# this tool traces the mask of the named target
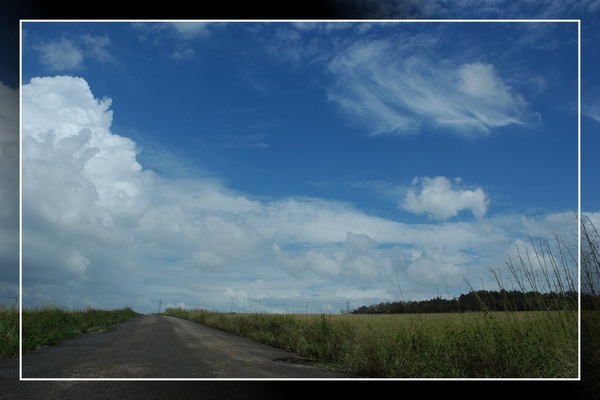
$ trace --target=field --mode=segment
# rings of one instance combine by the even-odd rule
[[[341,315],[255,314],[218,313],[201,310],[166,309],[165,314],[195,321],[287,350],[305,359],[324,364],[332,368],[351,371],[363,377],[382,378],[578,378],[578,340],[577,313],[572,311],[471,313],[399,315],[367,315],[345,314]]]
[[[580,377],[586,391],[593,393],[600,389],[600,320],[600,235],[588,219],[582,222],[581,252],[577,253],[557,237],[558,249],[551,253],[548,246],[531,246],[531,254],[510,263],[518,283],[542,291],[550,289],[564,294],[576,290],[581,294],[580,307],[530,312],[521,311],[370,315],[358,314],[251,314],[221,313],[204,310],[166,309],[165,314],[192,320],[290,351],[303,358],[335,368],[351,371],[365,377],[394,378],[525,378],[572,379]],[[98,310],[70,311],[54,308],[23,310],[23,352],[29,351],[89,332],[102,332],[112,325],[139,315],[130,309],[103,311]],[[0,310],[0,358],[16,356],[19,350],[19,308],[14,306]],[[503,289],[503,282],[498,278],[498,287]]]
[[[546,242],[534,241],[515,259],[509,259],[507,265],[523,293],[555,293],[563,306],[562,310],[545,309],[533,295],[528,303],[538,311],[514,311],[509,303],[499,312],[468,312],[417,314],[346,314],[338,315],[244,314],[211,312],[206,310],[166,309],[166,314],[202,323],[293,352],[298,356],[336,368],[352,371],[360,376],[379,378],[460,378],[582,379],[590,392],[600,387],[600,379],[596,371],[600,370],[600,323],[599,319],[600,293],[600,236],[589,219],[581,221],[581,251],[569,240],[556,236],[555,247]],[[569,293],[581,293],[581,308],[573,299]],[[494,274],[500,291],[506,289],[501,278]]]

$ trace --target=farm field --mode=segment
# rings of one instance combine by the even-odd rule
[[[217,313],[204,310],[166,309],[165,314],[198,322],[289,351],[305,359],[330,365],[335,368],[352,371],[360,376],[377,378],[578,378],[578,316],[576,311],[562,311],[426,314],[367,315],[353,314],[253,314]]]

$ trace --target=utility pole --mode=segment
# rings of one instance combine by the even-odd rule
[[[403,302],[405,302],[405,301],[400,285],[397,275],[396,273],[396,279],[397,283],[400,293],[401,297]]]
[[[163,300],[159,299],[159,315],[161,313],[161,309],[162,301]]]

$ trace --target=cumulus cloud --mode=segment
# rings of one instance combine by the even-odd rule
[[[474,190],[462,189],[457,190],[452,187],[452,183],[448,178],[439,176],[434,178],[426,177],[420,178],[418,177],[414,179],[411,186],[408,190],[400,207],[406,211],[417,214],[427,214],[436,219],[446,219],[457,215],[461,210],[470,210],[476,218],[481,218],[486,214],[489,203],[487,197],[482,189],[478,188]]]
[[[446,129],[462,135],[473,135],[487,133],[496,128],[512,124],[527,124],[531,117],[528,111],[528,105],[523,96],[506,84],[492,65],[478,61],[457,65],[445,61],[434,63],[424,56],[403,54],[403,45],[396,45],[387,40],[371,41],[364,40],[356,43],[330,61],[329,68],[337,84],[329,93],[329,98],[349,114],[360,118],[371,130],[371,134],[407,134],[420,132],[424,129]]]
[[[19,97],[18,91],[0,83],[0,266],[0,305],[4,305],[5,300],[14,301],[18,293],[19,251],[19,144],[18,113]]]
[[[314,198],[283,198],[261,202],[226,187],[217,180],[202,178],[165,178],[139,164],[135,141],[111,132],[112,114],[110,99],[97,99],[84,79],[67,76],[34,78],[22,88],[23,120],[23,284],[24,306],[36,306],[46,302],[76,307],[88,305],[108,308],[129,305],[143,312],[155,312],[159,303],[225,310],[243,310],[290,311],[307,305],[338,311],[350,297],[358,304],[397,299],[396,276],[401,280],[405,297],[436,295],[433,285],[448,283],[451,290],[459,290],[463,275],[474,273],[481,276],[481,265],[503,265],[506,250],[526,225],[549,237],[552,232],[544,228],[561,226],[560,218],[523,220],[519,218],[481,219],[470,222],[412,225],[369,215],[346,203]],[[443,220],[462,210],[469,210],[478,217],[484,217],[488,205],[482,189],[462,189],[445,178],[418,178],[409,189],[405,207],[411,212],[426,213]]]
[[[233,262],[253,260],[261,254],[261,237],[237,216],[257,209],[258,203],[226,189],[217,182],[208,180],[167,180],[141,167],[136,158],[137,154],[135,143],[131,139],[111,133],[112,114],[110,99],[95,99],[85,79],[66,76],[32,79],[23,89],[23,269],[29,295],[34,284],[45,282],[56,284],[70,280],[86,283],[105,281],[116,287],[138,275],[144,280],[177,267],[186,273],[224,268]]]
[[[446,261],[444,257],[429,250],[426,250],[413,257],[405,272],[407,277],[416,284],[429,285],[442,285],[449,284],[453,286],[460,284],[466,271],[455,264],[451,262]]]

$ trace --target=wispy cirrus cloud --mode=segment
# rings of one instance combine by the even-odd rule
[[[172,22],[166,23],[166,26],[171,28],[182,38],[188,40],[198,37],[208,36],[210,33],[209,26],[214,26],[214,24],[209,22],[202,22],[186,21],[184,22]]]
[[[101,62],[107,62],[115,60],[108,50],[111,42],[107,36],[98,36],[86,34],[79,36],[62,37],[52,40],[40,40],[37,44],[31,47],[38,53],[40,63],[46,67],[49,71],[55,72],[74,71],[82,69],[84,67],[86,60],[92,59]]]
[[[590,102],[584,105],[582,105],[582,114],[598,122],[600,122],[600,100],[598,100],[594,102]]]
[[[141,22],[132,23],[131,25],[138,33],[139,40],[145,41],[151,38],[158,44],[166,40],[171,42],[172,48],[168,57],[178,62],[195,59],[197,57],[197,53],[194,47],[194,41],[210,36],[211,29],[221,23],[197,21],[180,21],[176,22],[145,23]]]
[[[77,47],[73,40],[62,38],[57,40],[42,43],[35,48],[39,52],[40,62],[52,71],[60,71],[78,69],[82,67],[83,63],[83,55],[81,49]]]
[[[396,46],[390,41],[360,41],[330,61],[329,69],[337,83],[328,93],[329,98],[349,114],[355,116],[371,129],[371,134],[407,134],[418,133],[425,129],[448,130],[461,135],[479,135],[487,133],[496,128],[512,124],[524,125],[531,122],[532,116],[528,109],[528,104],[522,95],[505,83],[493,65],[475,60],[470,63],[455,64],[444,60],[435,63],[423,55],[403,53],[402,48]]]

